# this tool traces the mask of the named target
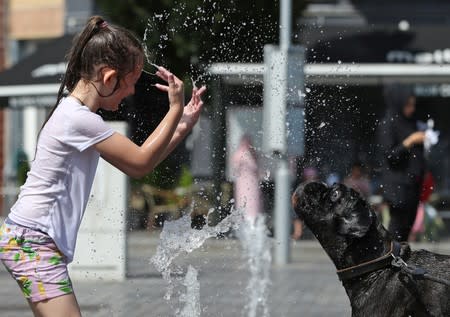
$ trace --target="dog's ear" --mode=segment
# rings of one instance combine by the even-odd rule
[[[352,237],[360,238],[364,236],[368,231],[374,221],[374,217],[376,216],[370,208],[370,207],[366,205],[366,210],[358,208],[356,209],[346,210],[339,215],[338,220],[338,230],[339,234]]]

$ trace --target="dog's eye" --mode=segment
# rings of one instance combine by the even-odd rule
[[[330,198],[332,202],[336,202],[341,196],[341,191],[340,191],[336,189],[335,191],[334,189]]]

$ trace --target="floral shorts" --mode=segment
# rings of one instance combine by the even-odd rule
[[[67,264],[66,258],[61,253],[56,246],[53,240],[45,233],[28,228],[15,224],[7,218],[0,228],[0,259],[3,263],[8,271],[18,283],[25,297],[32,302],[36,302],[68,294],[73,292],[72,285],[68,275]]]

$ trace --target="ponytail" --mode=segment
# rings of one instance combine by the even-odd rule
[[[96,76],[95,71],[97,65],[103,64],[117,70],[119,80],[125,76],[129,72],[134,70],[139,61],[141,61],[144,55],[144,49],[142,44],[133,33],[119,26],[110,25],[101,16],[92,16],[87,22],[84,28],[74,39],[71,47],[66,56],[66,60],[68,61],[67,68],[58,91],[56,102],[46,119],[41,128],[42,129],[60,103],[66,92],[72,92],[79,81],[83,79],[90,80]]]

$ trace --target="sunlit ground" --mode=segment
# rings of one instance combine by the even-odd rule
[[[137,231],[129,234],[128,241],[129,248],[128,267],[129,277],[125,282],[91,281],[74,281],[75,288],[84,316],[98,317],[103,316],[179,316],[183,305],[177,296],[187,291],[180,286],[175,289],[174,295],[169,302],[164,299],[167,287],[167,283],[150,263],[150,259],[156,252],[160,232]],[[334,271],[333,265],[315,240],[302,240],[291,244],[291,262],[285,266],[277,267],[272,265],[268,290],[268,308],[270,316],[350,316],[349,301]],[[197,269],[200,289],[200,298],[201,316],[244,316],[247,294],[246,287],[250,277],[247,263],[243,255],[241,242],[235,238],[218,240],[211,237],[198,249],[189,254],[180,255],[174,262],[180,267],[180,272],[173,275],[175,281],[184,279],[187,267],[191,265]],[[0,317],[32,316],[14,281],[10,278],[2,266],[0,272]],[[434,243],[414,243],[413,248],[425,248],[437,252],[450,254],[450,238]]]

